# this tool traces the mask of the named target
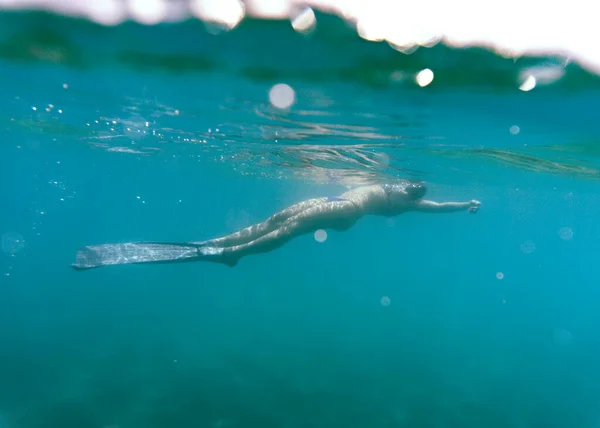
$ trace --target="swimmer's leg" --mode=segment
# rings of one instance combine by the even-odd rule
[[[222,248],[207,248],[208,251],[217,251],[222,262],[234,267],[240,259],[248,255],[270,252],[279,248],[294,238],[319,229],[347,230],[355,223],[358,217],[356,208],[351,202],[337,202],[335,206],[331,204],[323,204],[316,206],[288,219],[278,228],[248,243]],[[201,247],[200,252],[204,251]]]
[[[323,204],[327,198],[317,198],[304,201],[289,207],[273,215],[263,222],[258,223],[226,236],[206,241],[199,241],[193,243],[203,247],[217,247],[222,248],[245,244],[255,240],[281,227],[284,222],[290,218],[316,206]]]
[[[81,247],[76,254],[76,261],[71,266],[77,270],[84,270],[98,267],[114,265],[149,263],[172,263],[206,261],[235,266],[240,258],[246,255],[271,251],[281,246],[291,239],[302,234],[321,228],[331,228],[335,230],[345,230],[356,221],[355,208],[353,204],[345,201],[328,204],[320,203],[293,216],[282,222],[278,228],[244,244],[226,247],[204,246],[194,243],[164,243],[148,242],[109,244]]]

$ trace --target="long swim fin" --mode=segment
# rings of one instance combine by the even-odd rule
[[[201,261],[210,261],[225,264],[233,268],[237,263],[237,259],[224,256],[222,248],[207,247],[194,243],[165,243],[141,242],[135,243],[107,244],[81,247],[76,254],[76,261],[71,266],[77,270],[84,270],[103,266],[129,264],[150,263],[171,263]]]
[[[76,254],[76,260],[72,267],[79,270],[111,265],[146,263],[171,263],[189,261],[196,259],[203,258],[198,245],[182,243],[150,243],[132,243],[110,244],[91,246],[86,246],[79,249]]]

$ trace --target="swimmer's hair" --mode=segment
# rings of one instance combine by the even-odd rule
[[[408,183],[405,190],[408,195],[414,200],[422,199],[426,195],[427,191],[426,185],[422,181],[418,182],[417,181]]]
[[[403,189],[413,200],[417,200],[423,198],[427,192],[427,188],[424,181],[420,180],[414,180],[404,179],[398,181],[397,185],[403,188]]]
[[[420,199],[424,197],[427,191],[427,189],[424,182],[420,180],[415,180],[399,179],[384,185],[384,189],[387,193],[393,189],[396,189],[401,191],[408,195],[412,200],[416,200]]]

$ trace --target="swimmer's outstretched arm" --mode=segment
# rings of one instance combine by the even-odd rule
[[[418,211],[428,213],[448,213],[462,211],[469,211],[475,213],[479,208],[481,202],[474,200],[467,202],[446,202],[440,203],[432,201],[426,200],[420,200],[415,205],[415,209]]]

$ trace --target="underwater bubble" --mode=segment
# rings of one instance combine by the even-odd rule
[[[386,307],[390,305],[391,301],[391,299],[387,296],[383,296],[380,300],[381,305]]]
[[[286,84],[281,83],[273,86],[269,93],[269,100],[273,106],[279,109],[286,109],[293,105],[295,101],[295,91],[290,86]]]
[[[535,244],[531,241],[524,241],[520,246],[521,251],[526,254],[529,254],[534,252],[536,248]]]
[[[502,280],[504,278],[504,274],[502,272],[498,272],[496,273],[496,277],[498,280]]]
[[[315,28],[316,24],[316,19],[315,15],[313,11],[309,6],[299,13],[292,18],[291,23],[295,31],[306,34]]]
[[[425,69],[420,71],[416,76],[416,80],[417,84],[421,87],[424,87],[428,85],[432,82],[434,78],[434,74],[432,70],[431,70],[427,68]]]
[[[554,331],[553,337],[554,343],[558,345],[565,346],[571,343],[572,339],[572,335],[569,331],[564,328],[556,328]]]
[[[321,229],[314,232],[314,238],[316,241],[321,243],[326,241],[327,237],[327,232],[324,230]]]
[[[535,77],[531,75],[529,75],[525,77],[523,82],[522,83],[519,87],[520,90],[525,92],[530,91],[536,87],[537,82]]]
[[[567,227],[564,227],[560,229],[559,228],[558,235],[562,240],[570,240],[573,236],[573,232],[571,228]]]
[[[22,235],[16,232],[7,232],[2,235],[1,238],[2,251],[10,254],[14,254],[18,252],[23,249],[25,245],[25,241]]]
[[[514,135],[518,134],[520,131],[520,127],[515,125],[510,127],[509,132]]]

